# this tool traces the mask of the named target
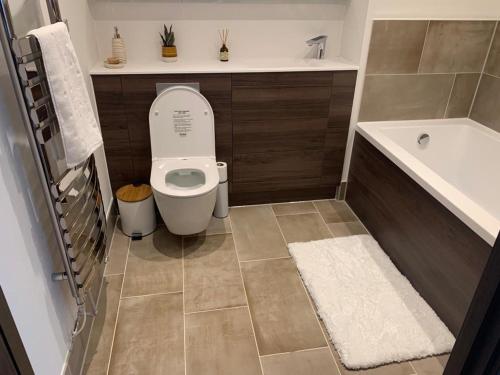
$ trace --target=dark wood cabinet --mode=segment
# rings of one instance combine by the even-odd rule
[[[148,181],[151,167],[151,155],[148,117],[150,107],[156,96],[156,83],[177,83],[198,82],[202,93],[212,105],[215,117],[216,158],[229,164],[230,204],[260,203],[333,197],[336,186],[340,183],[356,77],[356,71],[342,72],[245,73],[239,74],[185,74],[92,76],[113,190],[121,185],[134,181]]]

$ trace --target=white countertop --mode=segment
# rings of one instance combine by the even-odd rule
[[[123,68],[115,69],[106,68],[102,62],[95,65],[90,72],[91,75],[112,75],[135,74],[176,74],[199,73],[241,73],[264,72],[295,72],[318,71],[334,71],[357,70],[358,66],[340,57],[322,60],[312,59],[256,59],[234,60],[227,62],[221,62],[217,60],[203,60],[192,61],[179,58],[177,62],[173,62],[167,63],[160,60],[139,62],[129,61]]]

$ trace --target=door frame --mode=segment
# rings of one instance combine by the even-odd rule
[[[21,339],[2,289],[0,285],[0,361],[6,368],[6,375],[29,375],[34,374],[34,372]]]
[[[498,375],[500,371],[500,233],[491,251],[491,252],[483,272],[453,349],[443,375]]]

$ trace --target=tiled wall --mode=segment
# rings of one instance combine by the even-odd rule
[[[368,121],[465,117],[469,115],[470,110],[496,25],[496,21],[474,21],[374,20],[359,120]],[[500,79],[496,79],[494,84],[490,82],[492,78],[488,74],[488,78],[481,81],[482,91],[486,97],[494,88],[500,93]],[[491,97],[484,105],[474,107],[485,117],[490,116],[493,105]],[[496,60],[491,63],[491,70],[499,74],[500,48],[500,41],[497,40]]]
[[[497,131],[500,131],[500,29],[497,25],[497,28],[488,58],[485,68],[483,72],[470,117],[475,120]]]

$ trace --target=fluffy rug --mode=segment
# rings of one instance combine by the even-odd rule
[[[450,352],[454,343],[455,338],[444,324],[408,281],[397,269],[375,240],[370,235],[358,235],[303,243],[293,243],[289,245],[290,252],[309,291],[317,306],[319,314],[324,322],[343,363],[347,368],[354,369],[369,368],[393,362],[397,362]]]

